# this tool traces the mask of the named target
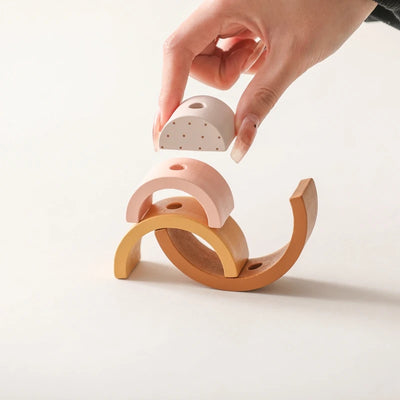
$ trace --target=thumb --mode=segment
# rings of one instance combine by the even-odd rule
[[[240,162],[249,149],[255,137],[260,124],[273,107],[283,93],[292,82],[299,76],[297,62],[290,56],[290,52],[272,50],[266,57],[264,62],[259,68],[256,74],[240,98],[236,111],[235,124],[237,135],[231,154],[232,159],[236,162]]]

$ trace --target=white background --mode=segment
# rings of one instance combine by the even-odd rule
[[[215,166],[230,183],[237,203],[233,214],[247,235],[252,256],[262,255],[277,249],[291,237],[292,217],[288,199],[300,179],[314,176],[319,194],[319,214],[315,230],[297,264],[282,279],[268,287],[252,293],[223,292],[203,287],[180,273],[163,255],[151,233],[143,242],[143,260],[128,281],[113,278],[113,252],[130,226],[124,221],[125,206],[144,174],[158,161],[178,155],[173,152],[152,152],[151,128],[160,84],[162,41],[195,6],[197,1],[0,1],[0,269],[0,399],[8,399],[398,399],[400,395],[400,262],[400,160],[399,108],[400,32],[380,24],[364,24],[336,55],[307,72],[285,94],[261,128],[254,145],[242,163],[236,166],[227,153],[183,155],[197,157]],[[214,94],[234,107],[249,78],[245,77],[231,90],[221,93],[190,80],[186,95]]]

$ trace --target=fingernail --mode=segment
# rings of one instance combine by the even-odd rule
[[[243,120],[239,128],[235,142],[231,152],[231,157],[237,164],[241,161],[249,149],[255,138],[259,124],[259,119],[253,114],[248,114]]]
[[[264,43],[260,40],[249,57],[244,64],[242,68],[242,70],[244,73],[248,71],[255,63],[258,59],[262,53],[264,51],[265,47]]]
[[[157,151],[159,150],[159,134],[161,129],[160,126],[160,110],[157,110],[157,112],[154,119],[153,126],[152,135],[154,150]]]

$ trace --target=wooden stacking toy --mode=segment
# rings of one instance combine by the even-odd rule
[[[141,238],[153,230],[161,248],[173,264],[189,277],[205,285],[218,289],[236,291],[248,291],[263,287],[280,278],[291,268],[298,258],[313,229],[317,215],[317,193],[313,179],[305,179],[300,182],[290,199],[294,221],[293,232],[289,243],[273,253],[262,257],[250,258],[246,239],[242,231],[230,214],[234,206],[232,193],[226,181],[214,168],[203,162],[188,158],[176,158],[164,162],[154,168],[146,177],[129,201],[126,215],[129,222],[133,222],[133,226],[120,243],[115,255],[114,270],[116,278],[127,279],[139,261]],[[178,189],[190,195],[169,198],[153,203],[152,196],[154,192],[167,188]],[[211,248],[200,242],[195,235],[207,242]]]
[[[159,138],[159,149],[187,150],[204,151],[226,151],[235,137],[234,118],[234,114],[230,107],[220,100],[210,96],[195,96],[184,101],[175,111],[160,133]]]

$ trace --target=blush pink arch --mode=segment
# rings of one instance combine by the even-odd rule
[[[233,209],[234,205],[233,196],[229,186],[221,174],[209,165],[201,161],[189,158],[175,158],[163,162],[158,165],[149,172],[142,183],[132,196],[128,204],[126,215],[127,221],[136,223],[141,221],[152,205],[153,195],[156,191],[164,189],[174,189],[183,191],[197,199],[206,213],[209,227],[214,228],[218,228],[222,227]]]

